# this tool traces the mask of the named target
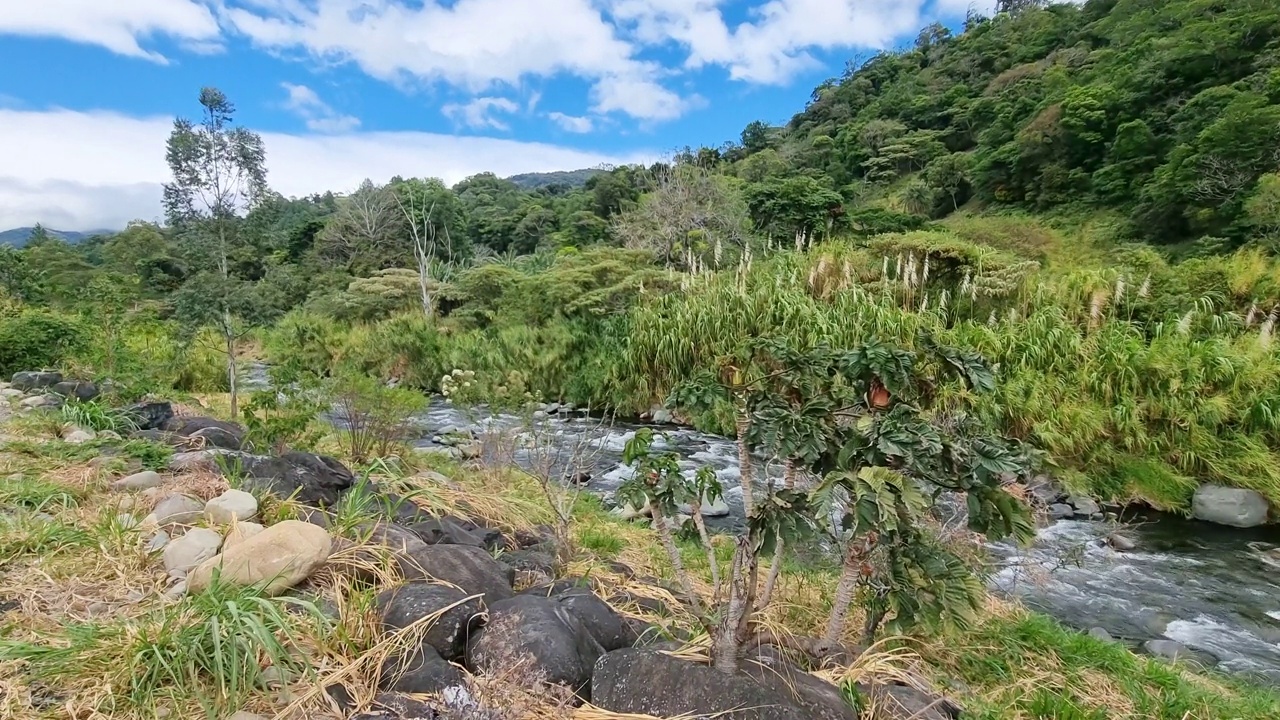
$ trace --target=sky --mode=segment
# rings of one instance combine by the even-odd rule
[[[486,170],[501,175],[654,161],[684,146],[720,146],[754,119],[780,125],[802,108],[816,85],[841,73],[848,61],[911,41],[921,28],[937,20],[955,28],[970,8],[986,12],[991,0],[283,0],[0,0],[0,225],[0,229],[40,223],[59,230],[119,229],[133,219],[161,220],[160,187],[169,177],[163,147],[175,117],[197,117],[199,88],[217,86],[236,104],[236,121],[264,136],[270,186],[288,196],[354,189],[365,177],[384,182],[392,176],[439,177],[451,183]]]

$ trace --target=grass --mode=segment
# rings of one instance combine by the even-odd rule
[[[22,508],[0,522],[0,600],[22,599],[0,622],[0,717],[83,718],[146,720],[159,716],[221,719],[241,708],[270,716],[281,708],[279,691],[266,686],[268,666],[286,671],[292,702],[303,716],[325,706],[324,687],[340,683],[358,703],[372,699],[382,658],[412,636],[385,636],[378,628],[373,599],[379,589],[399,582],[396,567],[386,552],[354,542],[340,546],[325,569],[313,577],[306,592],[291,598],[266,598],[250,589],[222,587],[176,602],[163,600],[164,572],[141,548],[149,536],[118,522],[114,495],[104,491],[113,474],[89,467],[78,454],[39,454],[48,446],[25,437],[0,449],[0,468],[21,479],[4,485],[0,504]],[[991,600],[975,626],[930,637],[887,640],[849,666],[825,669],[822,676],[843,685],[871,720],[884,710],[856,691],[856,683],[902,677],[944,692],[965,707],[967,717],[1057,720],[1263,718],[1280,716],[1280,697],[1273,691],[1135,655],[1119,644],[1100,642],[1007,603]],[[574,504],[574,554],[566,573],[581,578],[624,615],[651,623],[658,638],[694,637],[685,654],[694,658],[706,652],[697,624],[663,582],[672,579],[668,561],[648,527],[614,518],[597,498],[583,493]],[[538,484],[525,474],[502,469],[463,469],[452,463],[409,457],[406,462],[375,467],[336,511],[342,525],[355,528],[385,512],[371,491],[372,484],[401,493],[429,512],[459,515],[513,532],[549,522],[552,517]],[[835,570],[809,557],[788,561],[774,602],[761,622],[801,636],[817,635],[830,608]],[[507,711],[503,718],[568,717],[563,707],[490,678],[475,681],[476,695]],[[681,541],[681,551],[702,592],[709,591],[707,559],[695,542]],[[297,508],[292,502],[269,498],[262,504],[265,521],[292,516]],[[725,563],[732,544],[719,537],[715,550]],[[338,610],[337,620],[319,613],[320,602]],[[448,476],[447,481],[418,474],[429,467]],[[38,507],[54,516],[52,521],[34,515]]]

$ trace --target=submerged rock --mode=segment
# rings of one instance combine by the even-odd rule
[[[1244,528],[1257,526],[1268,522],[1269,504],[1265,497],[1255,491],[1241,488],[1232,488],[1216,485],[1206,484],[1199,487],[1193,496],[1192,509],[1192,516],[1197,519],[1218,524]]]

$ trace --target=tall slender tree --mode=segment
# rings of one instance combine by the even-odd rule
[[[198,122],[177,118],[167,143],[166,158],[174,180],[164,185],[163,200],[168,221],[191,246],[193,259],[213,271],[201,280],[200,294],[207,296],[206,320],[218,328],[225,343],[232,416],[238,415],[236,342],[238,334],[234,311],[236,287],[229,271],[229,250],[236,239],[242,214],[268,195],[265,164],[265,147],[259,134],[233,124],[235,108],[224,93],[215,88],[205,87],[198,97],[203,112]]]

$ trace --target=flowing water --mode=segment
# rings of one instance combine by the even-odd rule
[[[1117,639],[1136,646],[1149,639],[1171,639],[1219,659],[1218,669],[1280,683],[1280,550],[1265,552],[1280,547],[1280,527],[1239,530],[1154,513],[1131,519],[1120,530],[1138,544],[1133,552],[1117,552],[1103,541],[1118,528],[1103,522],[1062,520],[1041,529],[1030,548],[995,542],[988,547],[999,568],[991,579],[992,589],[1082,630],[1101,626]],[[642,425],[626,423],[602,424],[599,419],[560,411],[539,422],[542,444],[560,450],[555,456],[513,453],[513,461],[541,466],[554,459],[557,472],[591,474],[587,489],[608,499],[630,472],[621,462],[622,448]],[[655,449],[675,451],[687,473],[701,466],[712,466],[724,488],[731,515],[715,522],[732,526],[743,516],[736,447],[732,440],[679,427],[663,426]],[[464,412],[436,398],[416,420],[420,449],[436,447],[431,439],[447,428],[517,427],[521,421],[512,416],[488,416],[478,411]],[[762,465],[756,475],[776,479],[781,469]],[[255,368],[254,385],[265,385],[265,374]]]
[[[1116,526],[1102,522],[1063,520],[1041,529],[1029,549],[996,542],[989,547],[1000,569],[991,580],[992,589],[1080,629],[1102,627],[1119,640],[1135,645],[1149,639],[1168,638],[1219,658],[1218,669],[1280,683],[1280,558],[1267,563],[1266,548],[1280,546],[1280,528],[1238,530],[1156,514],[1127,523],[1121,530],[1138,544],[1133,552],[1117,552],[1103,542]],[[565,451],[558,458],[560,472],[590,472],[588,490],[608,498],[630,474],[621,461],[623,446],[642,425],[626,423],[601,424],[599,419],[559,412],[542,421],[543,435]],[[681,427],[653,427],[662,434],[654,448],[677,453],[687,473],[705,465],[713,468],[724,488],[732,516],[719,522],[732,525],[742,514],[736,446],[732,440]],[[520,424],[516,417],[467,414],[437,399],[417,418],[423,450],[435,446],[431,438],[449,427],[480,429]],[[776,480],[781,468],[761,466],[758,472]],[[569,449],[588,448],[571,464]],[[527,455],[516,454],[516,462],[535,462]]]

